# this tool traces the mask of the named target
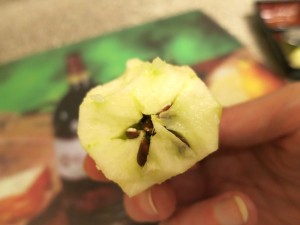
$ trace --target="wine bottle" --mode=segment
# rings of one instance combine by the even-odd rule
[[[79,221],[89,210],[92,210],[98,206],[91,206],[91,201],[84,196],[90,195],[89,193],[95,189],[100,185],[88,178],[83,168],[83,164],[86,153],[81,146],[77,136],[77,128],[79,107],[86,94],[95,84],[92,80],[80,54],[78,53],[72,53],[66,57],[66,76],[69,85],[69,89],[58,103],[54,112],[53,121],[55,140],[54,144],[56,153],[58,171],[62,181],[63,187],[62,196],[65,207],[65,209],[69,215],[69,220]]]
[[[55,146],[58,163],[58,169],[62,179],[71,181],[80,180],[86,177],[86,175],[82,167],[85,154],[77,138],[77,128],[79,107],[85,95],[95,84],[91,79],[83,61],[81,57],[78,53],[71,53],[66,60],[66,66],[67,78],[69,85],[69,90],[63,97],[58,104],[54,113],[53,123],[54,121]]]
[[[87,92],[95,85],[90,76],[81,56],[77,53],[72,53],[66,59],[66,65],[67,77],[69,84],[69,89],[58,104],[54,113],[53,121],[54,125],[55,143],[55,149],[58,163],[58,169],[62,180],[63,188],[62,196],[64,207],[68,216],[68,219],[71,225],[94,224],[104,219],[107,214],[103,214],[103,210],[111,207],[115,207],[115,204],[121,200],[122,193],[116,185],[101,183],[91,180],[86,174],[83,168],[83,164],[86,153],[82,148],[78,139],[77,130],[79,107]]]

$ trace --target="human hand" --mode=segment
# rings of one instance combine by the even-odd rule
[[[300,218],[300,103],[300,83],[295,83],[287,86],[267,96],[245,103],[224,109],[220,129],[220,149],[200,162],[184,174],[175,177],[160,185],[156,185],[144,192],[132,198],[124,196],[124,203],[128,214],[136,221],[159,221],[164,225],[194,225],[198,224],[215,225],[238,225],[243,224],[250,225],[254,224],[265,225],[299,224]],[[86,160],[85,167],[89,175],[95,180],[105,180],[104,176],[96,168],[89,156]]]

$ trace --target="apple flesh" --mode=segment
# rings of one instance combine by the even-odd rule
[[[205,85],[197,76],[192,69],[186,66],[173,66],[157,58],[151,62],[145,62],[135,59],[128,61],[124,74],[115,80],[104,85],[95,87],[88,93],[80,107],[79,117],[78,134],[83,147],[94,160],[97,166],[105,175],[109,179],[115,182],[130,196],[135,195],[155,184],[160,183],[191,168],[194,164],[218,148],[218,137],[220,117],[222,110],[221,106],[211,94]]]

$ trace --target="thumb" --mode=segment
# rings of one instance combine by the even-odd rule
[[[300,112],[300,99],[296,97],[300,95],[300,82],[287,85],[286,86],[270,94],[260,98],[224,109],[220,127],[220,147],[248,147],[259,144],[265,143],[293,132],[300,128],[300,117],[298,116]]]
[[[246,196],[240,193],[226,193],[216,197],[207,200],[196,203],[193,205],[180,210],[174,215],[169,219],[159,224],[161,225],[178,225],[195,224],[218,225],[252,225],[256,223],[257,217],[256,210],[251,200]]]

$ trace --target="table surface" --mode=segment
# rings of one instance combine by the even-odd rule
[[[251,23],[251,18],[254,14],[254,0],[211,0],[209,1],[199,0],[128,0],[124,1],[120,0],[15,0],[0,0],[0,63],[4,63],[52,48],[60,47],[65,44],[69,44],[105,33],[140,24],[160,18],[166,17],[191,10],[200,9],[217,21],[225,29],[234,36],[251,51],[254,56],[267,65],[273,64],[266,55],[261,44],[258,43],[259,36]]]

